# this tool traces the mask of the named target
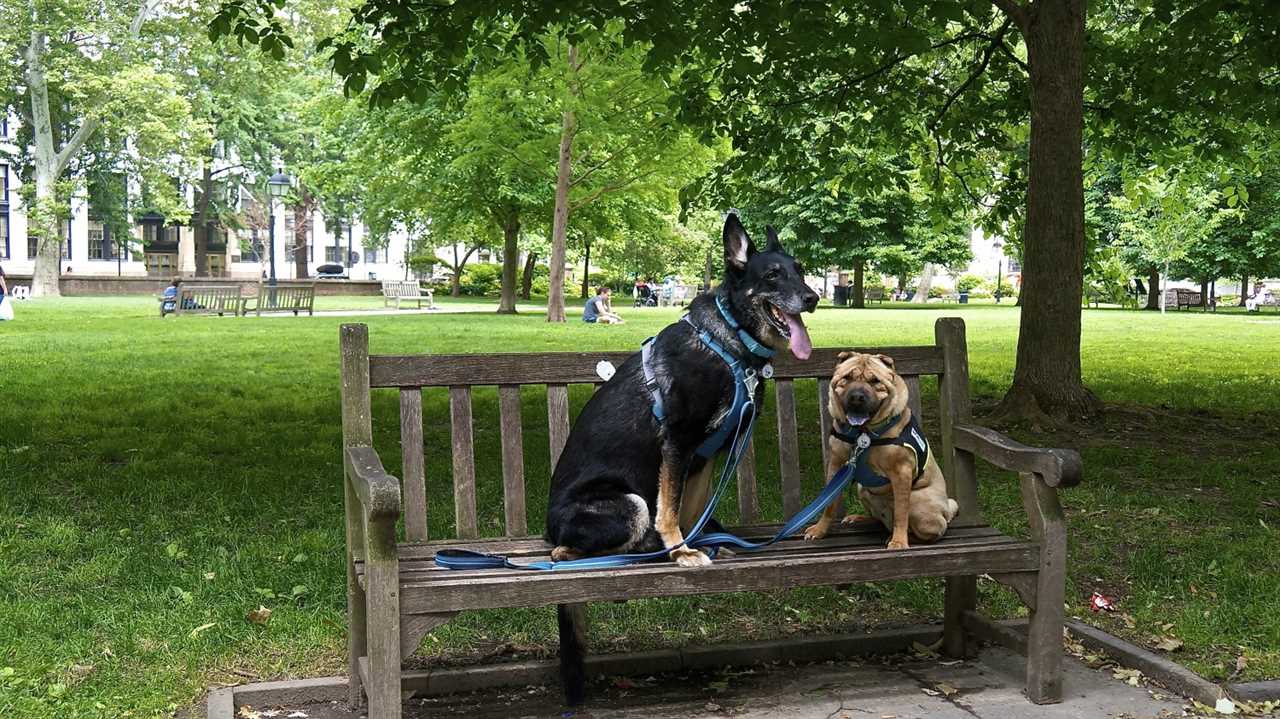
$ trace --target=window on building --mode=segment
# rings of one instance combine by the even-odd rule
[[[366,263],[375,264],[380,261],[379,254],[379,250],[376,248],[364,248],[364,260]]]
[[[88,258],[92,260],[110,260],[115,259],[115,253],[112,246],[109,230],[98,220],[90,219],[88,229]]]
[[[343,253],[341,247],[327,246],[325,248],[325,259],[326,263],[341,263]]]
[[[1017,260],[1009,257],[1008,262],[1008,273],[1020,273],[1021,269],[1020,262]]]

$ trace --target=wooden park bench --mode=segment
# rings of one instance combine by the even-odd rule
[[[1196,291],[1184,288],[1170,288],[1165,291],[1165,308],[1173,307],[1179,311],[1185,308],[1198,307],[1201,305],[1201,293]]]
[[[940,299],[942,303],[958,303],[960,296],[958,292],[953,292],[949,293],[945,293],[941,295]]]
[[[313,317],[315,282],[278,282],[275,286],[259,281],[256,296],[247,299],[245,310],[246,316],[250,310],[260,317],[263,313],[280,312],[291,312],[296,316],[304,310]]]
[[[171,314],[179,315],[188,314],[210,314],[239,316],[244,310],[244,298],[242,298],[239,285],[184,285],[179,287],[177,295],[170,300],[162,295],[158,298],[161,317]],[[171,302],[173,306],[166,308],[166,302]]]
[[[885,293],[883,287],[874,287],[867,289],[864,293],[864,302],[874,302],[872,301],[883,303],[885,300]]]
[[[423,290],[419,280],[382,280],[382,293],[384,297],[384,307],[394,303],[397,310],[401,308],[401,302],[416,302],[418,308],[422,308],[422,302],[426,300],[429,309],[435,309],[434,298],[434,292],[430,288]]]
[[[891,355],[912,389],[912,411],[920,412],[920,376],[938,376],[941,431],[932,438],[960,511],[943,540],[902,550],[886,550],[887,533],[878,525],[841,528],[821,541],[785,540],[762,552],[742,552],[703,568],[682,568],[666,561],[613,569],[545,572],[510,570],[455,571],[435,567],[432,558],[439,548],[463,548],[509,555],[519,562],[548,558],[550,548],[527,523],[522,424],[521,387],[545,384],[551,466],[557,461],[570,429],[568,385],[601,383],[595,367],[601,359],[620,365],[632,352],[370,356],[366,325],[344,324],[340,330],[349,620],[350,702],[359,707],[368,698],[370,719],[400,718],[403,678],[402,659],[415,651],[426,634],[463,611],[567,604],[930,577],[946,578],[943,648],[949,656],[964,656],[973,635],[996,636],[1009,631],[976,613],[977,577],[984,574],[1014,589],[1031,610],[1026,641],[1026,695],[1037,704],[1060,701],[1067,528],[1056,490],[1081,481],[1081,460],[1075,451],[1031,448],[972,423],[965,332],[962,320],[944,317],[936,323],[936,344],[863,350]],[[819,414],[804,422],[807,432],[825,432],[830,374],[840,348],[822,348],[804,362],[778,354],[772,386],[778,440],[783,512],[790,516],[811,498],[802,495],[802,474],[822,474],[821,466],[801,467],[795,381],[815,377]],[[1018,473],[1032,540],[1010,538],[984,521],[978,502],[975,459]],[[427,524],[424,425],[451,446],[454,531]],[[474,458],[473,389],[497,386],[502,465],[501,476],[477,476]],[[373,445],[373,389],[398,390],[398,431],[404,480],[388,475]],[[779,517],[761,517],[753,451],[748,451],[738,469],[737,499],[742,526],[733,531],[749,539],[772,536]],[[502,537],[481,537],[477,506],[477,484],[488,494],[502,487]],[[448,422],[423,415],[423,392],[448,390]]]

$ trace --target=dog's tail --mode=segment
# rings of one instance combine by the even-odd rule
[[[571,706],[579,705],[584,701],[586,685],[585,662],[585,646],[586,604],[557,604],[560,648],[559,657],[561,679],[566,703]]]

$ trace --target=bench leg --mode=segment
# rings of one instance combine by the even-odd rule
[[[349,690],[348,703],[353,710],[364,706],[364,694],[360,669],[360,659],[367,655],[367,626],[366,595],[359,583],[351,553],[352,548],[363,545],[363,528],[361,519],[358,514],[360,503],[349,483],[343,482],[347,485],[345,490],[347,533],[347,588],[348,628]]]
[[[1034,606],[1030,607],[1028,634],[1026,692],[1029,699],[1036,704],[1058,703],[1062,698],[1062,675],[1066,552],[1067,548],[1065,522],[1056,491],[1033,474],[1021,474],[1022,497],[1029,516],[1033,537],[1040,546],[1040,561]]]
[[[369,719],[401,719],[401,624],[399,594],[399,573],[396,552],[394,521],[368,524],[366,578],[368,669],[366,691],[369,701]]]
[[[950,577],[946,578],[943,638],[942,650],[945,655],[954,658],[966,658],[968,649],[963,621],[966,611],[976,611],[977,585],[976,575]]]

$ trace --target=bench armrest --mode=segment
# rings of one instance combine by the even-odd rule
[[[346,448],[345,457],[348,474],[354,490],[369,519],[397,519],[401,512],[400,484],[397,479],[386,473],[375,450],[366,446],[355,446]]]
[[[966,451],[1008,471],[1036,473],[1049,487],[1070,487],[1079,484],[1082,478],[1082,461],[1078,451],[1067,449],[1049,449],[1033,447],[1020,443],[996,431],[976,425],[960,425],[953,428],[953,440],[956,448]]]

